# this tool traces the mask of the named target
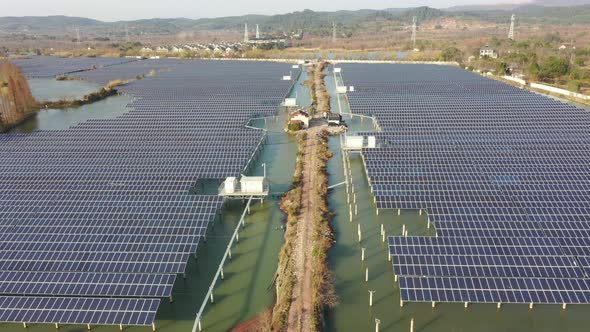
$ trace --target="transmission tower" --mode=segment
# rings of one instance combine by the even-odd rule
[[[337,39],[337,35],[336,26],[335,22],[332,22],[332,31],[333,29],[332,34],[332,42],[335,43],[336,43]]]
[[[256,24],[256,39],[260,39],[260,37],[259,24]]]
[[[508,35],[508,39],[513,40],[514,40],[515,28],[515,24],[516,16],[513,14],[511,18],[511,23]]]
[[[411,40],[413,48],[416,48],[417,29],[417,18],[415,15],[413,18],[412,33],[412,35]]]
[[[245,23],[244,38],[244,42],[247,43],[249,42],[248,25],[249,24]]]
[[[129,26],[125,25],[126,41],[127,42],[129,42],[130,41],[129,36],[129,32],[128,27]]]
[[[81,42],[80,32],[78,27],[76,27],[76,38],[77,44],[80,44]]]

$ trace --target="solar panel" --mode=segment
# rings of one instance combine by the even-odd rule
[[[170,297],[176,275],[166,274],[135,274],[113,273],[76,273],[11,271],[13,272],[0,272],[0,294],[48,295],[57,296],[116,296],[139,297]]]
[[[533,278],[471,278],[433,277],[400,277],[401,301],[418,302],[459,302],[482,303],[530,303],[553,304],[584,304],[590,302],[590,285],[586,279]]]
[[[245,173],[254,155],[267,138],[264,131],[244,128],[252,117],[274,115],[294,83],[280,80],[280,75],[290,70],[285,64],[235,61],[214,62],[169,60],[153,61],[130,61],[123,59],[68,59],[36,57],[16,62],[29,77],[47,77],[63,74],[101,84],[117,79],[125,80],[154,71],[158,73],[119,87],[118,91],[134,97],[124,114],[113,119],[89,120],[62,130],[0,135],[0,238],[0,295],[0,322],[145,325],[153,323],[159,300],[126,298],[169,297],[177,273],[185,273],[188,260],[223,205],[223,197],[191,194],[199,179],[223,179]]]
[[[87,298],[41,297],[29,297],[16,296],[12,297],[0,297],[0,322],[8,322],[76,324],[107,325],[151,325],[156,315],[160,300],[154,299],[121,299]]]
[[[375,117],[382,131],[374,134],[381,144],[377,149],[363,149],[362,154],[377,209],[425,209],[436,232],[437,238],[393,237],[389,239],[394,273],[400,277],[400,288],[403,301],[471,302],[589,303],[587,277],[590,270],[590,248],[585,240],[590,234],[590,135],[590,113],[570,105],[453,67],[432,65],[374,65],[342,64],[344,79],[356,90],[347,94],[352,112]]]

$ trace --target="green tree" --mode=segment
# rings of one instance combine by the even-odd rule
[[[550,56],[543,64],[540,71],[540,75],[539,75],[541,79],[554,79],[568,74],[570,70],[570,66],[569,62],[565,59],[554,56]]]
[[[529,64],[527,69],[529,77],[533,79],[538,79],[540,70],[540,68],[539,64],[535,61],[534,61]]]
[[[490,44],[492,47],[496,48],[500,46],[501,46],[501,40],[499,39],[495,36],[494,35],[491,39]]]
[[[448,47],[441,53],[440,57],[442,61],[451,61],[462,62],[463,59],[463,55],[462,51],[455,47]]]

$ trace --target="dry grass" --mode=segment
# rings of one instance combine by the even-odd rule
[[[311,157],[319,161],[319,166],[316,170],[316,182],[314,186],[313,198],[314,202],[313,221],[313,235],[312,244],[313,248],[312,263],[313,267],[312,274],[312,321],[315,331],[321,331],[324,327],[324,309],[337,306],[338,300],[334,286],[334,279],[328,265],[327,258],[327,254],[334,242],[334,236],[331,224],[334,213],[328,208],[328,183],[327,162],[333,155],[328,146],[328,131],[323,131],[320,136],[317,144],[316,155]]]
[[[127,83],[122,80],[118,79],[117,80],[113,80],[108,83],[105,87],[105,89],[110,90],[114,89],[117,87]]]
[[[283,195],[280,202],[280,207],[282,211],[286,213],[286,222],[285,241],[279,255],[277,285],[277,300],[273,309],[272,318],[272,331],[285,331],[287,327],[293,287],[295,282],[294,267],[294,263],[291,259],[294,255],[294,251],[297,232],[297,219],[301,205],[301,196],[302,190],[301,181],[303,169],[303,157],[307,135],[306,133],[298,134],[298,149],[292,189]]]
[[[5,131],[23,120],[37,108],[37,103],[31,93],[27,80],[17,67],[9,61],[0,61],[0,131]]]

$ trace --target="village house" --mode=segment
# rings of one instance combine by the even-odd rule
[[[484,58],[486,57],[495,59],[498,58],[498,54],[495,49],[490,48],[487,44],[486,46],[480,49],[480,58]]]
[[[309,128],[310,117],[309,113],[303,110],[298,110],[291,113],[289,119],[289,125],[292,125],[301,124],[302,129],[306,129]]]

